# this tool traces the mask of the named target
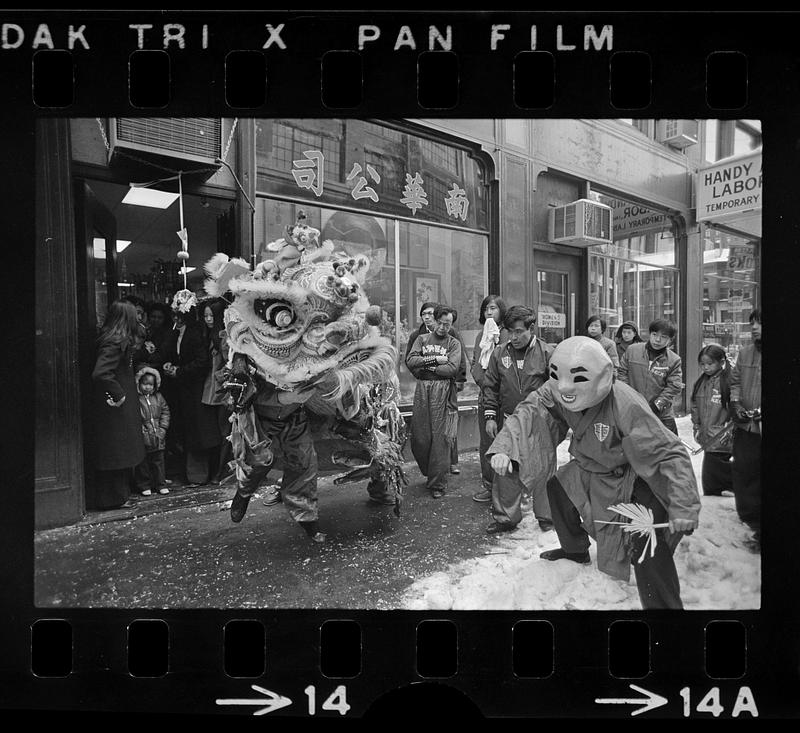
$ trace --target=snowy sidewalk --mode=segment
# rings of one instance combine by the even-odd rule
[[[555,531],[542,533],[534,517],[528,514],[515,532],[487,541],[484,555],[452,565],[446,570],[417,580],[404,593],[401,607],[409,609],[480,610],[640,610],[641,606],[632,572],[630,582],[618,581],[597,570],[595,561],[596,547],[593,541],[590,550],[592,565],[582,566],[569,561],[550,562],[538,558],[542,550],[559,547]],[[732,497],[701,497],[700,527],[679,544],[674,556],[681,584],[681,596],[686,610],[708,610],[759,609],[761,555],[752,553],[743,545],[752,532],[738,520]],[[692,444],[690,418],[686,416],[677,420],[681,438]],[[703,453],[691,459],[699,485]],[[559,447],[559,466],[568,460],[567,441]]]

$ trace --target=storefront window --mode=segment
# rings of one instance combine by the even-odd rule
[[[356,119],[256,119],[256,148],[258,201],[255,222],[254,252],[256,261],[264,260],[266,244],[280,237],[286,226],[295,222],[298,210],[305,210],[310,225],[320,229],[322,240],[333,239],[335,246],[351,254],[364,253],[372,263],[365,283],[368,300],[384,309],[387,333],[397,348],[402,404],[411,404],[416,382],[405,366],[405,355],[410,335],[420,327],[419,309],[424,301],[439,302],[457,309],[457,325],[469,358],[479,329],[478,310],[488,288],[488,203],[483,168],[469,149],[391,125]],[[467,384],[458,397],[461,401],[477,398],[478,391],[467,368]]]
[[[741,347],[751,341],[749,316],[752,310],[758,307],[759,297],[759,261],[757,240],[750,240],[712,228],[707,228],[704,249],[703,284],[703,344],[718,343],[725,348],[730,359],[735,362]]]
[[[404,358],[409,335],[422,325],[419,313],[423,302],[438,302],[455,308],[458,316],[455,326],[460,334],[467,353],[467,362],[471,364],[472,350],[480,325],[478,321],[480,305],[486,294],[488,236],[401,221],[399,225],[400,245],[400,301],[401,327],[398,349]],[[403,403],[411,403],[416,382],[401,357],[399,373]],[[467,383],[459,396],[460,401],[478,397],[478,389],[467,367]],[[428,267],[419,268],[425,258]],[[406,240],[408,257],[404,259]]]
[[[600,201],[613,208],[613,244],[591,247],[589,261],[589,314],[602,317],[607,323],[606,336],[613,338],[619,325],[626,320],[634,321],[640,331],[645,330],[652,320],[663,318],[679,324],[678,301],[679,276],[676,264],[676,249],[671,220],[663,213],[626,200],[600,195]]]
[[[410,334],[421,326],[419,314],[422,303],[429,301],[450,305],[458,311],[456,327],[462,335],[469,359],[479,327],[478,311],[487,287],[487,267],[488,239],[485,235],[382,217],[273,199],[258,198],[256,220],[257,262],[264,258],[266,244],[280,237],[286,226],[295,222],[300,208],[305,212],[309,225],[319,229],[322,241],[330,239],[338,250],[367,256],[371,263],[365,281],[365,290],[370,303],[382,307],[385,317],[384,335],[391,339],[398,350],[398,373],[401,383],[401,402],[408,405],[413,399],[415,382],[404,361]],[[460,401],[477,397],[477,388],[468,371],[468,383],[459,395]]]

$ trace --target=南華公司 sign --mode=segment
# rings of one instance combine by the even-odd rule
[[[747,214],[759,213],[762,208],[762,153],[758,152],[724,160],[698,171],[697,178],[697,196],[696,205],[698,221],[735,219]]]

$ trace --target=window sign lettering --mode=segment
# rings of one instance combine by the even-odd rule
[[[318,197],[322,195],[324,183],[324,156],[319,150],[303,151],[304,159],[292,161],[294,167],[291,172],[298,186],[304,189],[309,189]]]
[[[346,180],[349,182],[358,176],[355,186],[351,192],[351,196],[355,200],[366,198],[370,198],[373,202],[379,202],[379,197],[375,189],[367,185],[367,178],[361,174],[363,169],[360,164],[354,163],[353,167]],[[366,169],[368,175],[374,182],[379,184],[381,180],[380,176],[376,169],[371,165],[367,164]]]
[[[457,183],[453,183],[453,188],[448,191],[445,200],[447,215],[456,218],[461,218],[462,221],[466,221],[469,206],[469,202],[466,196],[466,191],[458,187]]]
[[[418,171],[413,177],[409,173],[405,174],[406,180],[406,184],[403,191],[404,197],[399,200],[404,204],[411,210],[414,216],[417,210],[428,205],[427,194],[422,187],[423,181]]]

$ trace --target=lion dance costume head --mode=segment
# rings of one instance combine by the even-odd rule
[[[217,298],[229,292],[233,297],[223,316],[231,354],[245,355],[255,380],[263,380],[282,390],[314,388],[314,394],[306,403],[306,410],[317,419],[320,437],[315,436],[321,467],[325,464],[320,445],[338,427],[345,427],[354,451],[333,451],[333,469],[356,466],[386,473],[399,497],[404,480],[400,467],[404,429],[397,405],[399,386],[396,374],[397,350],[380,334],[381,308],[370,305],[362,287],[370,262],[364,255],[352,257],[344,252],[335,252],[330,240],[320,244],[318,230],[305,224],[305,216],[301,211],[296,224],[287,228],[284,237],[266,247],[271,256],[251,271],[245,261],[217,253],[206,265],[206,293]],[[354,424],[362,427],[357,440],[353,441]]]

